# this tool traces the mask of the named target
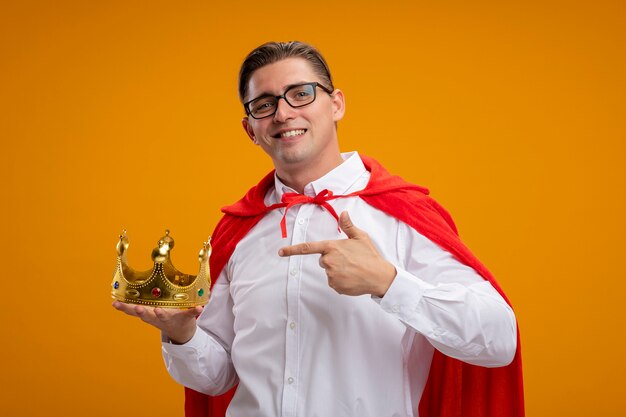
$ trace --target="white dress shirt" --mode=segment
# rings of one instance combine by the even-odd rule
[[[397,275],[384,297],[340,295],[328,286],[325,271],[318,265],[319,255],[277,256],[280,247],[305,242],[347,238],[338,229],[336,219],[320,206],[305,204],[289,208],[287,215],[288,238],[282,239],[279,224],[285,209],[272,210],[242,239],[216,282],[209,302],[197,322],[198,328],[193,338],[182,346],[163,341],[163,356],[168,370],[176,381],[197,391],[217,395],[239,384],[226,415],[233,417],[361,417],[418,416],[417,408],[427,379],[434,348],[452,357],[481,366],[504,366],[512,360],[516,349],[516,321],[511,309],[493,287],[471,268],[464,265],[412,228],[366,203],[358,196],[329,201],[338,214],[348,210],[354,225],[367,232],[382,256],[396,267]],[[365,188],[370,175],[357,154],[343,154],[344,163],[304,188],[305,194],[313,196],[326,188],[336,194],[347,194]],[[266,205],[280,202],[283,192],[293,192],[276,177],[275,186],[266,197]]]

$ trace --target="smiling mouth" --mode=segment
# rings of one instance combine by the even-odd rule
[[[280,138],[290,138],[302,135],[308,130],[304,129],[295,129],[293,130],[285,131],[280,133],[273,136],[273,138],[277,139]]]

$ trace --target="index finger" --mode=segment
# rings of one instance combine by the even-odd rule
[[[138,317],[138,313],[136,309],[137,307],[141,307],[136,305],[123,303],[117,300],[115,300],[112,305],[114,308],[127,314],[133,316]]]
[[[166,321],[173,318],[183,316],[189,316],[194,318],[200,315],[203,310],[203,306],[196,306],[194,307],[181,309],[175,308],[160,307],[156,307],[154,310],[156,317],[162,321]]]
[[[316,242],[307,242],[289,246],[284,247],[279,250],[279,256],[284,257],[296,255],[319,254],[325,254],[329,245],[329,241],[320,241]]]

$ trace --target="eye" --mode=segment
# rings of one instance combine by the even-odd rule
[[[289,99],[297,102],[308,101],[310,100],[313,94],[313,91],[310,86],[306,85],[307,86],[299,86],[294,88],[288,92]]]
[[[275,104],[274,100],[270,99],[262,99],[251,104],[251,112],[255,114],[260,113],[266,113],[272,111],[275,105]]]

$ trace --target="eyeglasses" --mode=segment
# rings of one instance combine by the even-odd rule
[[[279,99],[283,98],[292,108],[297,108],[305,106],[314,102],[316,98],[316,87],[318,87],[330,95],[333,92],[317,82],[311,82],[291,86],[286,90],[283,95],[275,96],[269,94],[263,95],[245,103],[244,106],[246,114],[256,119],[262,119],[274,115],[277,111]]]

